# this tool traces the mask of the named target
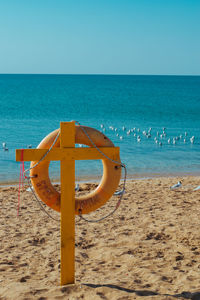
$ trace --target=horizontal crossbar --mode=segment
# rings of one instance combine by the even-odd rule
[[[84,147],[82,148],[55,148],[50,151],[45,157],[44,160],[48,161],[67,160],[88,160],[101,159],[105,159],[105,158],[96,148],[90,147]],[[39,161],[48,151],[48,149],[16,149],[16,161]],[[99,147],[100,150],[107,156],[111,159],[116,160],[119,154],[119,147]]]

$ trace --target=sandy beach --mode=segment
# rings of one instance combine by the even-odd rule
[[[1,240],[0,251],[1,255],[0,264],[0,299],[71,299],[107,299],[111,300],[140,299],[200,299],[200,190],[194,191],[194,188],[200,185],[200,177],[187,176],[189,177],[164,177],[140,180],[128,180],[126,192],[119,208],[113,216],[99,223],[87,223],[76,217],[76,284],[68,286],[60,287],[60,247],[59,214],[47,208],[47,211],[59,221],[52,220],[41,209],[31,193],[24,189],[21,193],[21,205],[19,217],[17,216],[18,194],[18,187],[0,187],[1,223],[0,230]],[[111,211],[118,199],[115,195],[104,207],[88,215],[89,219],[96,219]],[[95,186],[93,184],[81,184],[81,192],[86,192]],[[170,186],[178,182],[182,180],[182,187],[176,190],[170,190]]]

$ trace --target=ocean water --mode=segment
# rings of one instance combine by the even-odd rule
[[[157,175],[180,175],[191,174],[200,175],[200,76],[141,76],[103,75],[1,75],[0,76],[0,183],[13,182],[18,181],[20,164],[15,161],[15,148],[26,148],[30,145],[35,148],[43,138],[50,132],[59,127],[61,121],[77,120],[82,124],[101,130],[113,141],[115,145],[120,147],[121,159],[127,166],[128,177],[149,177]],[[76,166],[76,180],[98,179],[102,176],[102,166],[101,161],[77,161]],[[50,177],[54,180],[59,180],[59,162],[51,162],[50,167]],[[2,145],[5,141],[8,151],[3,150]],[[194,135],[194,142],[189,141]],[[27,162],[25,168],[30,167]],[[148,132],[152,133],[148,138]]]

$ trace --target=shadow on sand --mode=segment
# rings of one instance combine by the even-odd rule
[[[148,290],[135,290],[122,287],[112,284],[94,284],[85,283],[81,284],[92,288],[106,287],[119,290],[122,291],[124,291],[128,293],[134,293],[139,296],[151,296],[155,295],[164,296],[170,296],[176,298],[180,298],[196,300],[200,300],[200,292],[190,293],[192,292],[185,292],[185,291],[180,294],[176,294],[172,295],[168,294],[160,294],[156,292]]]

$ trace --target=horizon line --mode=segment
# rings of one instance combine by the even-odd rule
[[[200,76],[200,74],[132,74],[120,73],[116,74],[108,73],[0,73],[0,75],[51,75],[70,76],[184,76],[182,77],[187,76],[196,77]]]

